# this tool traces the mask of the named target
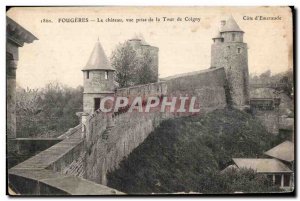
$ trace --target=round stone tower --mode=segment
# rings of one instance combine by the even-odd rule
[[[211,47],[211,68],[225,67],[225,70],[233,105],[237,106],[241,106],[248,105],[249,99],[249,82],[248,61],[247,44],[243,42],[243,36],[244,32],[240,28],[232,16],[225,21],[221,21],[221,27],[216,36],[212,38],[214,42]]]
[[[142,60],[143,54],[144,52],[149,51],[150,56],[152,60],[151,61],[151,65],[150,63],[151,70],[153,73],[155,77],[155,79],[151,81],[156,82],[158,81],[158,72],[159,58],[158,54],[159,52],[159,48],[154,46],[149,45],[142,36],[137,36],[127,41],[131,44],[133,48],[136,52],[138,57],[140,57]]]
[[[86,65],[83,69],[84,82],[83,87],[84,85],[83,102],[83,111],[87,113],[91,113],[100,108],[100,102],[103,97],[109,96],[113,96],[115,88],[114,79],[114,73],[115,69],[112,68],[108,59],[98,39],[95,45],[91,55]]]

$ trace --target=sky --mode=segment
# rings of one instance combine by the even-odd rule
[[[164,77],[178,74],[206,69],[210,67],[210,53],[212,38],[219,29],[220,21],[232,15],[245,33],[244,40],[248,45],[248,58],[249,72],[253,74],[259,74],[267,70],[271,70],[273,74],[285,71],[293,66],[292,14],[290,9],[286,7],[89,7],[69,8],[65,7],[39,8],[12,8],[6,14],[36,36],[38,40],[19,49],[19,57],[17,73],[17,84],[24,88],[39,88],[50,82],[56,81],[72,87],[76,87],[83,84],[83,77],[81,69],[85,66],[98,38],[108,57],[118,44],[132,38],[137,35],[142,35],[149,44],[159,48],[159,77]],[[68,19],[71,18],[88,18],[90,22],[64,23],[58,23],[59,19]],[[255,20],[255,16],[274,17],[280,16],[281,20]],[[97,22],[97,18],[105,20],[108,18],[112,19],[123,19],[123,23],[113,22]],[[153,22],[135,22],[136,19],[148,19],[152,17]],[[175,21],[163,21],[163,17],[174,18]],[[53,23],[42,23],[42,19],[50,19]],[[200,18],[200,21],[185,21],[185,19]],[[126,19],[134,19],[134,22],[126,22]],[[156,17],[160,18],[161,22],[156,22]],[[183,21],[176,21],[180,17]]]

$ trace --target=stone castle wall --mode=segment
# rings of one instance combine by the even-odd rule
[[[131,101],[135,98],[135,97],[140,96],[144,99],[145,99],[148,97],[159,97],[167,94],[167,83],[165,82],[157,82],[155,83],[151,83],[143,85],[139,85],[130,87],[117,89],[116,94],[117,97],[128,97],[130,102]]]
[[[195,73],[195,74],[186,75],[173,78],[166,81],[167,89],[167,95],[172,96],[196,96],[200,104],[200,110],[206,108],[218,106],[226,106],[227,102],[226,101],[226,93],[225,89],[227,84],[225,74],[224,68],[216,68],[214,69],[209,69]]]
[[[184,74],[180,76],[171,77],[159,82],[125,88],[117,89],[116,96],[128,97],[131,101],[134,97],[141,96],[145,99],[148,97],[155,96],[159,97],[164,96],[196,96],[200,103],[201,107],[213,107],[221,105],[224,106],[227,104],[225,94],[225,90],[227,83],[224,68],[216,68],[212,69],[209,69],[189,74],[188,75]]]
[[[11,169],[10,176],[16,176],[21,179],[19,175],[25,171],[30,169],[30,175],[37,168],[53,173],[61,175],[53,180],[49,179],[51,186],[60,187],[57,189],[64,189],[68,186],[61,186],[60,179],[61,177],[67,185],[74,185],[73,181],[85,182],[87,180],[101,184],[107,184],[106,174],[119,167],[120,162],[126,158],[129,154],[145,140],[148,136],[163,120],[171,118],[176,118],[179,114],[164,112],[160,112],[155,110],[149,113],[128,112],[117,114],[109,114],[96,111],[90,115],[84,117],[81,125],[76,127],[76,132],[72,132],[62,135],[64,139],[60,142],[46,150]],[[226,82],[224,68],[212,69],[174,78],[161,82],[122,89],[117,90],[117,95],[137,96],[138,95],[152,96],[195,95],[201,99],[202,107],[206,109],[200,111],[200,115],[215,109],[226,106],[225,88]],[[34,176],[27,176],[31,179]],[[66,181],[69,177],[70,181]]]
[[[85,124],[85,149],[87,150],[86,157],[86,179],[103,184],[107,184],[106,174],[118,167],[120,162],[125,158],[137,147],[144,141],[147,137],[163,120],[176,117],[179,114],[167,113],[162,113],[158,111],[154,111],[149,113],[129,112],[114,116],[114,115],[97,112],[87,117]],[[178,77],[161,82],[126,88],[117,90],[116,95],[119,96],[134,97],[140,95],[145,97],[152,96],[164,96],[187,95],[196,96],[200,99],[201,105],[204,109],[200,111],[200,115],[218,108],[222,108],[226,106],[225,88],[226,82],[224,68],[219,69],[212,69],[196,73],[191,75]],[[103,138],[103,133],[107,133],[108,138]],[[76,169],[76,167],[71,168]]]
[[[118,167],[119,163],[125,158],[140,144],[144,141],[147,137],[160,123],[164,118],[169,118],[168,114],[162,113],[139,113],[136,112],[132,113],[127,113],[121,114],[114,118],[115,125],[110,131],[107,139],[103,139],[102,135],[105,130],[103,124],[101,127],[102,132],[95,131],[89,128],[93,124],[87,124],[87,133],[93,132],[93,138],[94,140],[91,144],[90,140],[85,143],[91,147],[86,148],[90,151],[86,155],[86,178],[97,183],[105,184],[107,183],[106,176],[108,172],[113,170]]]

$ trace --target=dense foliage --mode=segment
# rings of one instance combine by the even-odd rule
[[[249,78],[250,86],[250,88],[252,84],[258,84],[263,86],[267,86],[269,85],[276,86],[273,88],[284,93],[290,97],[291,98],[293,97],[294,91],[294,78],[293,69],[288,69],[287,71],[280,73],[279,73],[272,75],[271,71],[269,70],[268,70],[263,73],[259,75],[256,75],[250,74],[250,80]]]
[[[213,185],[209,186],[211,187],[208,192],[210,193],[214,192],[225,193],[240,193],[244,192],[249,193],[264,193],[277,192],[281,190],[276,186],[272,185],[272,181],[268,179],[267,179],[265,175],[257,174],[254,170],[248,169],[230,169],[225,172],[219,173],[214,174],[216,175],[212,175],[211,180]]]
[[[222,174],[218,173],[230,163],[232,157],[257,157],[273,145],[271,141],[272,137],[259,122],[246,113],[235,110],[225,109],[223,110],[217,110],[203,117],[196,116],[192,117],[183,117],[164,121],[155,131],[151,133],[145,141],[131,153],[127,159],[122,161],[119,168],[108,175],[108,185],[112,187],[128,193],[153,193],[187,192],[216,193],[241,191],[245,192],[268,191],[272,188],[265,177],[255,175],[249,170],[243,171],[236,175],[229,171]]]
[[[130,43],[126,41],[126,42],[119,44],[116,48],[112,53],[111,58],[111,64],[116,70],[116,81],[120,87],[125,87],[156,82],[157,78],[153,71],[152,72],[153,59],[151,55],[149,50],[138,51],[134,49]]]
[[[76,115],[76,112],[82,111],[82,96],[83,88],[79,87],[75,89],[56,83],[50,83],[41,89],[37,90],[17,88],[16,117],[17,115],[17,136],[30,137],[54,137],[58,136],[69,129],[79,124],[79,120]]]

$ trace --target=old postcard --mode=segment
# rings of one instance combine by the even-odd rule
[[[70,195],[91,195],[220,194],[228,195],[245,194],[293,194],[295,186],[294,170],[294,87],[293,38],[293,7],[11,7],[7,9],[6,24],[7,154],[7,194],[20,196],[29,195],[39,196]]]

